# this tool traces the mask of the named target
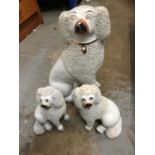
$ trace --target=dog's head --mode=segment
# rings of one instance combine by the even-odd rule
[[[60,108],[63,104],[64,102],[62,94],[56,89],[54,87],[48,86],[47,87],[39,88],[37,90],[36,94],[37,100],[38,100],[41,107],[48,110],[50,108]]]
[[[70,42],[72,40],[77,42],[84,43],[90,42],[96,39],[100,39],[101,41],[105,39],[110,35],[111,29],[110,23],[108,10],[103,6],[95,7],[83,5],[81,6],[76,7],[69,11],[65,11],[60,14],[59,19],[59,25],[60,31],[66,42]]]
[[[82,109],[80,108],[89,109],[93,106],[97,106],[96,105],[100,104],[102,96],[100,91],[98,87],[94,85],[85,85],[87,84],[83,85],[80,87],[76,88],[73,92],[73,99],[75,104],[77,108]]]

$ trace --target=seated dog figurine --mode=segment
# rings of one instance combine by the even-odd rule
[[[81,87],[77,87],[74,91],[73,94],[73,98],[75,105],[79,110],[80,113],[82,117],[85,121],[86,123],[85,128],[88,132],[89,131],[93,128],[93,126],[96,120],[101,120],[102,124],[103,125],[99,125],[96,129],[99,133],[103,133],[105,131],[106,136],[111,139],[115,138],[119,136],[122,130],[122,121],[119,110],[115,103],[107,98],[101,95],[101,91],[100,90],[97,86],[93,85],[82,85]]]
[[[65,101],[63,96],[61,92],[58,90],[50,86],[46,86],[48,87],[40,88],[38,89],[36,93],[37,99],[39,102],[39,104],[38,104],[34,114],[36,120],[34,126],[34,132],[36,135],[40,135],[44,133],[46,131],[44,130],[51,131],[52,129],[52,124],[56,126],[59,131],[63,131],[64,129],[63,125],[60,122],[61,117],[63,116],[66,121],[70,121],[70,117],[67,113]]]
[[[90,6],[83,5],[76,7],[69,11],[65,11],[60,14],[59,21],[59,27],[60,31],[66,42],[69,45],[67,49],[62,52],[62,54],[55,64],[51,70],[49,78],[49,84],[54,87],[59,89],[63,94],[67,102],[68,101],[72,101],[71,95],[72,93],[74,83],[86,84],[94,84],[100,87],[100,85],[96,80],[96,73],[103,63],[104,55],[103,41],[109,36],[111,31],[109,15],[108,10],[103,6],[94,7]]]

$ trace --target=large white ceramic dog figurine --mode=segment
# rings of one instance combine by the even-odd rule
[[[50,75],[49,80],[49,84],[57,88],[63,93],[64,97],[69,96],[72,91],[74,82],[77,82],[81,84],[94,84],[100,86],[100,85],[96,80],[96,74],[98,70],[101,66],[103,62],[104,54],[103,42],[110,34],[111,30],[108,10],[103,6],[96,7],[88,6],[79,6],[69,11],[62,12],[59,18],[59,25],[60,31],[66,42],[70,46],[65,50],[64,50],[62,54],[52,69]]]
[[[78,108],[81,115],[84,120],[85,120],[86,124],[85,129],[89,131],[92,129],[94,124],[97,119],[101,120],[102,124],[103,125],[100,125],[96,128],[99,133],[103,133],[105,131],[106,136],[111,139],[115,138],[119,136],[122,130],[122,121],[119,110],[115,103],[107,98],[101,95],[100,89],[97,86],[93,85],[82,85],[82,86],[75,89],[73,93],[73,99],[76,107]]]
[[[59,131],[63,131],[64,129],[63,125],[60,122],[61,117],[63,116],[66,121],[70,121],[70,117],[67,113],[65,101],[63,96],[61,92],[58,90],[50,86],[46,86],[48,87],[40,88],[38,89],[36,94],[38,102],[39,102],[35,111],[35,118],[36,120],[34,126],[34,130],[35,134],[39,135],[43,134],[46,130],[49,131],[53,130],[52,129],[52,124],[56,126]]]

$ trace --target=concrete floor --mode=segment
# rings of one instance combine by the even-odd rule
[[[133,63],[134,48],[132,42],[134,37],[132,32],[134,21],[134,3],[130,0],[94,0],[88,4],[95,6],[100,5],[104,5],[108,8],[111,17],[112,33],[105,43],[105,58],[104,63],[97,76],[98,81],[102,84],[102,93],[109,98],[115,101],[119,107],[123,118],[123,131],[120,137],[114,140],[110,140],[105,137],[105,135],[99,135],[94,130],[88,133],[84,129],[84,123],[79,116],[73,104],[71,103],[67,105],[72,118],[70,123],[64,122],[65,130],[62,134],[55,130],[51,133],[48,133],[38,137],[33,135],[33,126],[34,120],[33,113],[36,105],[35,94],[37,88],[43,86],[48,85],[48,77],[51,68],[61,53],[66,47],[59,33],[57,24],[58,16],[62,10],[47,12],[43,13],[45,24],[39,26],[36,30],[36,32],[32,32],[25,40],[20,43],[20,119],[20,155],[75,155],[134,155],[134,104]]]

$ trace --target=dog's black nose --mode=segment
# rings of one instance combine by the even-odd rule
[[[43,105],[41,105],[41,107],[48,110],[50,107]]]
[[[75,33],[79,34],[83,34],[88,32],[88,29],[87,24],[81,21],[77,22],[77,24],[75,26]]]
[[[46,108],[48,107],[44,105],[40,105],[42,106],[41,107]]]
[[[84,103],[84,108],[88,108],[88,109],[93,105],[89,103],[85,104]]]

